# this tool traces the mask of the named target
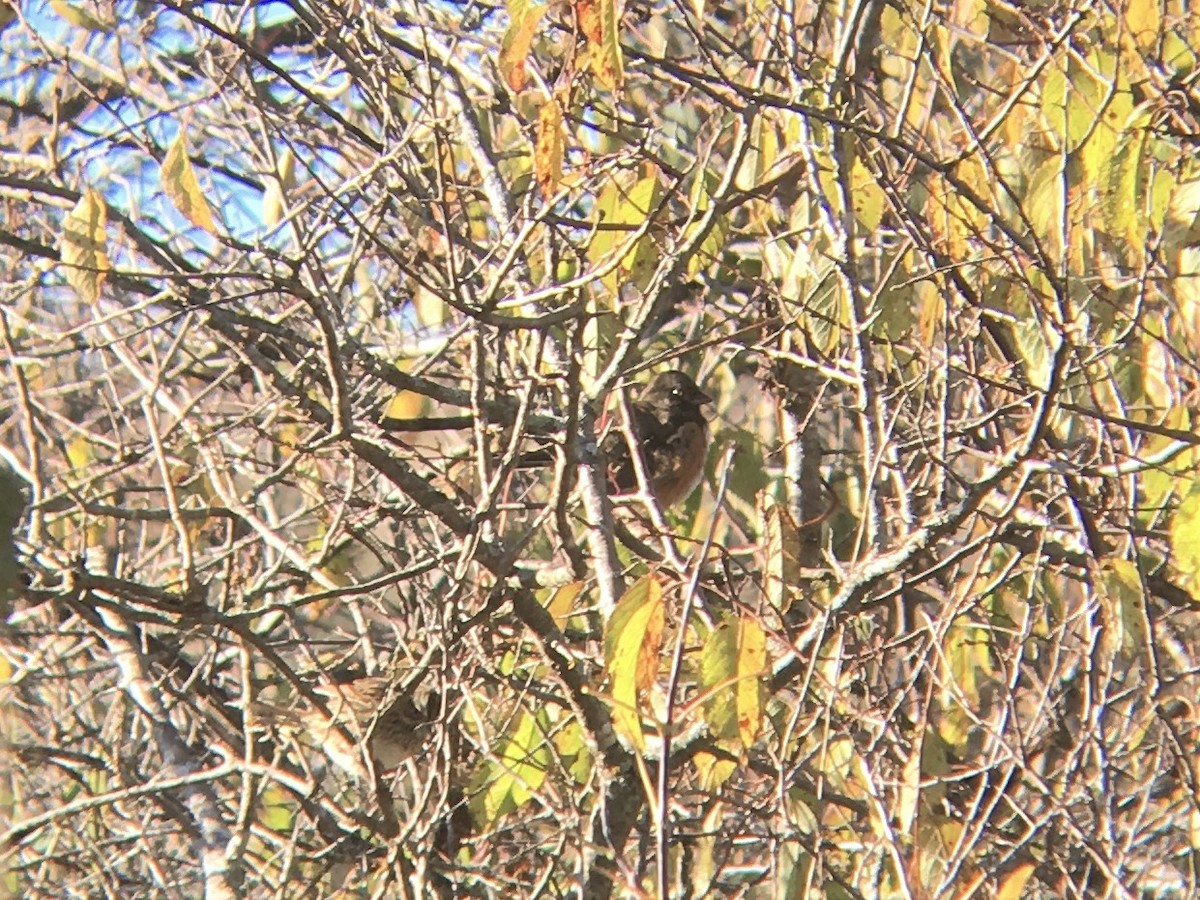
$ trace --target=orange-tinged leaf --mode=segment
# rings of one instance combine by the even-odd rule
[[[1036,864],[1031,861],[1019,864],[1000,881],[995,896],[997,900],[1020,900],[1024,895],[1024,889],[1036,868]]]
[[[534,161],[536,178],[543,195],[547,199],[552,197],[561,181],[565,147],[565,136],[562,110],[556,97],[552,97],[539,109]]]
[[[596,0],[576,0],[575,9],[579,28],[590,43],[594,46],[600,46],[603,39],[602,26],[599,11]]]
[[[96,303],[106,276],[112,265],[106,253],[106,205],[99,193],[89,188],[83,191],[77,205],[65,216],[60,252],[61,260],[66,267],[65,278],[83,302]]]
[[[594,72],[599,83],[613,93],[619,92],[623,85],[623,57],[619,42],[619,13],[617,0],[595,0],[601,26],[600,42],[595,45],[591,59]]]
[[[661,585],[652,573],[636,582],[619,601],[608,623],[605,638],[605,656],[613,708],[614,723],[639,749],[644,746],[640,712],[640,697],[657,679],[665,620],[665,613]]]
[[[194,225],[212,234],[217,234],[215,222],[208,204],[199,184],[187,153],[184,129],[180,128],[178,135],[168,150],[161,167],[161,178],[164,190],[175,207]]]
[[[547,10],[547,6],[532,3],[527,0],[506,0],[506,7],[509,15],[510,23],[502,39],[498,63],[500,71],[507,85],[515,92],[520,92],[524,87],[527,79],[526,64],[533,41],[537,34],[541,20]]]

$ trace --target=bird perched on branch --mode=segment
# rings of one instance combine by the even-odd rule
[[[420,751],[440,711],[441,703],[439,693],[424,685],[401,685],[386,674],[353,678],[339,677],[313,687],[313,693],[322,699],[325,709],[314,706],[302,711],[285,711],[257,704],[264,717],[296,727],[306,739],[323,751],[337,766],[357,777],[365,777],[368,771],[366,761],[368,752],[375,772],[390,771]]]
[[[677,369],[658,374],[630,404],[631,422],[644,464],[651,491],[662,508],[669,508],[689,497],[702,477],[708,447],[708,429],[702,406],[713,402],[688,375]],[[608,463],[609,480],[617,493],[629,493],[638,489],[637,473],[626,437],[621,431],[613,431],[605,439],[601,448]]]
[[[701,407],[713,402],[687,374],[677,370],[671,370],[658,375],[642,388],[637,397],[630,403],[631,423],[635,439],[639,445],[651,491],[662,508],[666,509],[689,497],[702,476],[707,454],[708,436],[707,422]],[[623,429],[613,429],[602,442],[601,449],[608,465],[609,492],[613,494],[627,494],[639,490],[637,471]],[[516,463],[517,468],[531,468],[553,463],[553,453],[544,447],[521,454]]]

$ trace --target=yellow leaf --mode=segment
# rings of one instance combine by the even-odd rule
[[[729,217],[723,214],[717,216],[696,253],[689,258],[687,270],[689,276],[693,276],[720,260],[727,247],[727,236],[729,229]],[[718,185],[718,179],[710,172],[701,171],[697,176],[689,193],[689,203],[688,208],[694,211],[694,219],[685,232],[684,240],[689,240],[702,225],[701,219],[713,203],[710,192]]]
[[[295,174],[295,168],[296,162],[295,155],[289,146],[282,151],[277,163],[277,175],[281,184],[285,190],[289,190],[294,187],[296,183]]]
[[[1149,148],[1146,114],[1141,114],[1138,120],[1118,137],[1113,151],[1101,165],[1099,181],[1101,190],[1101,221],[1109,234],[1126,242],[1133,257],[1138,258],[1144,248],[1144,235],[1146,219],[1144,204],[1145,179],[1144,164]]]
[[[587,784],[594,762],[590,746],[585,738],[583,730],[577,721],[572,717],[560,723],[554,733],[553,743],[563,761],[572,760],[567,769],[579,784]]]
[[[764,694],[763,677],[767,668],[766,635],[758,620],[744,614],[739,620],[738,631],[737,675],[737,715],[738,733],[744,747],[750,748],[758,735],[762,723]]]
[[[1110,611],[1114,625],[1119,629],[1122,648],[1136,653],[1146,646],[1150,626],[1146,614],[1141,578],[1136,563],[1128,560],[1107,559],[1100,566],[1101,575],[1100,586],[1111,607]]]
[[[1169,248],[1173,249],[1200,243],[1200,167],[1188,166],[1175,184],[1170,196],[1164,227],[1164,241]]]
[[[754,117],[750,125],[749,146],[738,168],[735,178],[735,186],[741,190],[748,191],[758,187],[766,173],[776,161],[779,151],[779,142],[772,123],[767,120],[766,116],[760,114]]]
[[[62,0],[50,0],[50,6],[60,16],[70,24],[94,32],[111,32],[111,27],[93,16],[85,10]]]
[[[262,221],[269,228],[274,228],[282,219],[285,202],[281,188],[277,180],[272,179],[267,181],[262,200]]]
[[[178,135],[168,150],[161,167],[161,178],[164,190],[173,204],[191,223],[213,235],[218,232],[210,209],[196,177],[186,150],[186,137],[182,127]]]
[[[19,17],[16,6],[3,0],[0,0],[0,31],[2,31]]]
[[[554,194],[561,180],[565,146],[565,138],[562,110],[556,97],[552,97],[539,109],[534,163],[537,182],[545,198],[550,199]]]
[[[644,746],[640,712],[640,697],[657,679],[665,616],[661,586],[655,575],[648,575],[634,584],[619,601],[608,623],[605,638],[605,656],[613,708],[614,725],[640,749]]]
[[[413,294],[413,305],[417,314],[418,320],[422,326],[433,328],[439,327],[445,322],[447,315],[447,305],[444,299],[439,293],[430,290],[423,285],[417,284]]]
[[[65,266],[65,278],[83,302],[96,303],[106,276],[112,265],[106,253],[106,205],[101,196],[90,188],[83,191],[77,205],[65,216],[60,253],[61,259]]]
[[[515,92],[521,92],[527,80],[526,62],[541,20],[547,10],[547,6],[534,4],[526,0],[505,0],[510,23],[502,39],[498,63],[500,71],[507,85]]]
[[[556,588],[545,605],[560,629],[564,627],[571,615],[577,600],[581,593],[584,586],[584,582],[573,582]]]
[[[263,198],[263,223],[272,228],[281,221],[286,205],[286,195],[295,186],[295,157],[290,148],[286,148],[278,159],[275,178],[268,178]]]
[[[1123,18],[1130,34],[1141,50],[1146,51],[1153,50],[1157,43],[1161,24],[1159,3],[1148,0],[1125,0]]]
[[[865,231],[874,232],[881,224],[886,203],[886,196],[883,190],[877,183],[874,177],[860,159],[855,158],[851,173],[851,183],[852,193],[851,202],[857,222]]]
[[[737,762],[725,756],[717,756],[707,751],[699,750],[693,755],[692,760],[697,770],[700,787],[703,791],[714,792],[737,770]]]
[[[896,821],[900,834],[911,834],[916,817],[921,790],[921,765],[922,755],[919,746],[911,749],[901,771],[896,810]]]
[[[409,390],[399,390],[390,400],[383,414],[384,418],[401,420],[419,417],[424,413],[428,405],[428,399],[425,395]]]

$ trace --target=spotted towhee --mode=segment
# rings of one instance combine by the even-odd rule
[[[677,369],[658,374],[630,404],[633,437],[639,444],[650,487],[661,508],[666,509],[689,497],[702,476],[708,447],[707,423],[702,411],[704,405],[713,402],[688,375]],[[600,445],[608,467],[609,492],[618,495],[636,492],[639,488],[636,471],[624,431],[613,427]],[[521,454],[515,464],[517,468],[530,468],[548,465],[553,461],[553,455],[546,447]]]
[[[689,376],[677,369],[658,374],[630,405],[634,440],[638,442],[650,487],[660,506],[665,509],[689,497],[702,477],[708,446],[707,423],[702,411],[704,405],[713,402]],[[608,463],[609,479],[615,493],[628,493],[638,490],[637,475],[625,434],[614,430],[605,439],[601,448]]]

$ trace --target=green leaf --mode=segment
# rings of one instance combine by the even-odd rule
[[[752,746],[760,730],[766,693],[763,679],[767,669],[766,635],[758,621],[749,615],[731,616],[723,620],[709,636],[701,655],[701,683],[709,697],[703,708],[712,733],[718,740],[737,738],[746,749]]]
[[[799,530],[787,508],[774,502],[766,511],[765,534],[766,569],[765,578],[767,599],[773,607],[781,613],[786,613],[797,597],[800,572],[799,552],[800,548]]]
[[[1128,560],[1108,559],[1101,564],[1101,582],[1105,593],[1111,604],[1110,610],[1113,621],[1120,630],[1122,650],[1135,653],[1147,646],[1149,623],[1146,616],[1142,584],[1136,563]]]
[[[657,680],[665,617],[661,585],[652,573],[634,584],[619,601],[608,623],[605,636],[605,657],[615,726],[640,749],[644,746],[640,710],[640,698]]]
[[[21,569],[15,542],[17,529],[24,517],[27,483],[5,462],[0,459],[0,616],[7,616],[10,611],[12,595],[21,587]]]
[[[543,786],[551,760],[550,746],[545,737],[547,726],[545,710],[535,714],[524,709],[513,726],[511,736],[499,744],[494,760],[476,771],[469,794],[472,812],[481,827],[490,828],[502,817],[520,808]]]
[[[643,226],[659,202],[660,190],[657,174],[652,171],[633,181],[612,179],[600,193],[595,207],[598,229],[588,249],[589,260],[596,266],[610,265],[614,253],[621,253],[620,261],[601,279],[614,301],[619,297],[621,286],[629,282],[643,288],[659,262],[660,255],[652,235],[648,230],[631,243],[631,236]]]
[[[1200,598],[1200,480],[1193,480],[1171,519],[1170,533],[1171,559],[1180,577],[1181,586],[1188,590],[1194,598]]]

